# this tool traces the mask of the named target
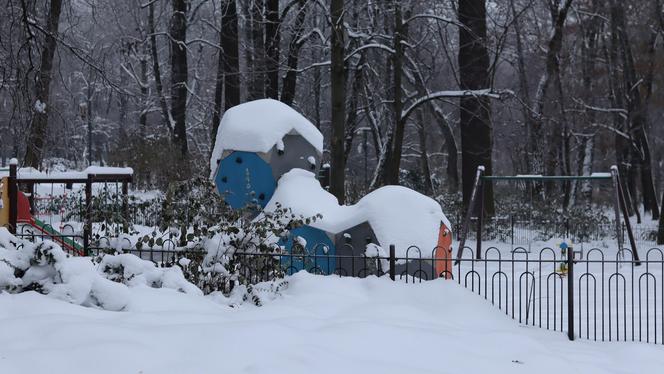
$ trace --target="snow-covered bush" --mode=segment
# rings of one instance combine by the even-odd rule
[[[35,243],[22,242],[8,233],[6,229],[0,227],[0,290],[15,293],[27,291],[34,291],[78,305],[99,307],[106,310],[119,311],[125,309],[130,300],[130,292],[128,287],[145,286],[160,288],[170,288],[190,294],[202,294],[201,290],[186,280],[181,270],[176,267],[165,269],[158,268],[151,262],[142,260],[134,255],[104,255],[98,264],[89,257],[73,257],[64,252],[61,247],[50,241]]]
[[[289,209],[279,206],[275,211],[258,215],[256,206],[248,206],[242,209],[233,209],[224,203],[223,198],[217,194],[211,182],[206,177],[178,183],[172,183],[163,202],[161,232],[168,233],[178,232],[179,248],[186,248],[186,265],[180,264],[181,258],[175,259],[182,268],[187,279],[195,284],[207,294],[218,290],[228,296],[236,286],[246,286],[283,277],[283,270],[279,265],[278,258],[263,254],[280,253],[283,249],[280,241],[289,235],[290,230],[309,224],[320,217],[297,216]],[[161,245],[164,239],[158,235],[147,235],[139,242],[138,247],[144,246]],[[256,254],[255,256],[234,256],[236,252]]]
[[[142,285],[148,286],[154,288],[167,288],[174,289],[180,292],[191,294],[202,295],[201,290],[185,279],[182,269],[178,266],[174,266],[166,268],[159,268],[152,262],[144,260],[132,254],[119,254],[117,255],[102,255],[98,261],[98,269],[107,279],[127,285],[131,287]]]

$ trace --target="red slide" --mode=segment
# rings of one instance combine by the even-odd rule
[[[80,256],[84,256],[84,248],[70,238],[65,238],[61,233],[57,231],[51,226],[33,217],[30,211],[30,205],[29,200],[24,193],[20,192],[17,195],[18,204],[17,221],[19,223],[28,224],[45,236],[62,246],[66,251]]]

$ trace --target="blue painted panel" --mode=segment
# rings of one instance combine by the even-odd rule
[[[282,257],[282,262],[288,274],[292,274],[300,270],[305,269],[311,272],[318,271],[323,274],[333,274],[336,267],[336,261],[334,257],[328,257],[325,255],[334,256],[336,252],[334,245],[324,231],[308,226],[303,226],[292,230],[290,234],[287,238],[280,241],[280,245],[285,246],[289,253],[292,253],[293,244],[293,240],[295,236],[303,237],[306,241],[305,250],[308,255],[315,255],[318,257],[306,257],[305,261],[301,258],[290,256]]]
[[[221,160],[215,180],[215,184],[219,193],[223,195],[227,203],[233,208],[238,209],[245,207],[250,203],[255,203],[264,208],[270,199],[275,191],[276,185],[270,165],[253,152],[234,151],[225,158]]]

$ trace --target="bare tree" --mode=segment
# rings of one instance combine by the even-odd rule
[[[27,142],[27,149],[24,161],[24,165],[36,168],[40,167],[43,157],[44,146],[49,118],[51,110],[50,105],[50,89],[53,67],[53,59],[57,45],[58,30],[62,5],[62,0],[51,0],[47,20],[45,40],[42,49],[39,70],[36,83],[32,122]],[[31,21],[26,13],[25,17],[26,27],[31,28]]]
[[[280,44],[281,39],[280,34],[280,28],[281,26],[279,10],[279,0],[266,0],[264,37],[265,45],[266,93],[267,97],[278,100],[279,92],[279,78]]]
[[[346,91],[346,69],[344,61],[345,56],[343,23],[344,5],[344,0],[332,0],[330,6],[330,13],[332,25],[331,50],[331,73],[330,71],[332,112],[331,127],[332,131],[331,144],[331,177],[330,192],[337,197],[340,203],[345,203],[345,174],[344,151],[344,143],[346,112],[345,111],[346,99],[345,95]]]
[[[283,80],[281,95],[281,101],[288,105],[292,104],[296,93],[297,73],[299,54],[300,49],[304,44],[306,40],[302,38],[304,31],[304,24],[306,17],[306,0],[298,0],[298,8],[293,27],[293,33],[289,45],[287,57],[287,70]]]
[[[461,132],[462,170],[462,189],[464,206],[469,203],[477,168],[481,165],[485,167],[486,174],[492,175],[492,151],[493,147],[490,102],[487,97],[464,96],[460,100],[459,113]],[[489,58],[486,43],[486,9],[484,0],[460,0],[458,11],[459,22],[464,26],[459,27],[459,44],[458,59],[460,84],[461,90],[475,90],[489,87]],[[490,215],[494,214],[493,186],[489,184],[485,187],[484,200],[485,212]]]
[[[179,150],[182,158],[186,158],[188,154],[188,147],[186,121],[188,71],[186,38],[187,32],[187,14],[189,3],[187,0],[172,0],[172,13],[170,29],[171,47],[171,116],[174,122],[173,142]]]
[[[212,118],[211,149],[213,149],[221,116],[222,89],[224,100],[224,109],[227,110],[236,105],[240,104],[240,79],[239,58],[238,35],[238,21],[236,4],[235,0],[223,0],[221,10],[222,14],[221,21],[221,27],[219,35],[219,50],[215,94],[215,103]]]

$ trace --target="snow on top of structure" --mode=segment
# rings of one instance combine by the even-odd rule
[[[401,186],[384,186],[364,196],[356,205],[361,211],[365,212],[379,242],[384,246],[394,244],[397,251],[397,256],[405,256],[409,247],[416,246],[421,252],[421,257],[430,257],[438,242],[439,230],[441,222],[451,231],[451,224],[442,211],[441,206],[434,200],[411,189]],[[411,257],[419,257],[418,249],[413,249],[407,254]]]
[[[291,208],[294,214],[307,218],[320,214],[324,217],[315,221],[310,226],[332,233],[337,233],[367,220],[359,214],[356,206],[343,206],[339,205],[337,198],[323,189],[313,173],[305,170],[295,168],[284,174],[280,179],[276,190],[265,208],[267,212],[276,210],[277,202],[286,208]]]
[[[386,186],[371,192],[354,205],[339,205],[336,197],[323,189],[313,173],[300,169],[293,169],[282,176],[272,198],[265,208],[266,211],[275,211],[277,203],[306,218],[321,214],[322,218],[315,220],[310,226],[335,234],[365,222],[369,222],[380,244],[384,246],[392,244],[396,246],[397,256],[405,256],[408,247],[417,246],[421,251],[422,257],[428,257],[437,244],[441,221],[450,230],[451,224],[436,201],[413,190],[400,186]],[[408,253],[411,257],[418,256],[417,250],[413,249]]]
[[[218,161],[222,156],[224,150],[234,150],[250,152],[267,152],[282,140],[285,135],[292,134],[299,134],[322,154],[323,148],[323,136],[317,128],[301,114],[284,103],[271,99],[262,99],[244,103],[233,107],[226,111],[221,120],[216,136],[215,146],[210,160],[211,178],[214,177]]]

